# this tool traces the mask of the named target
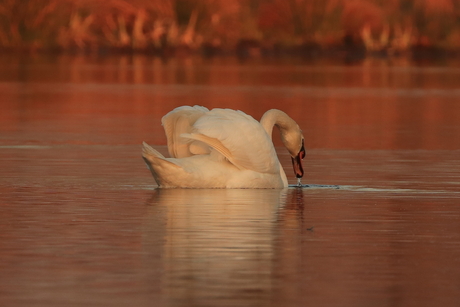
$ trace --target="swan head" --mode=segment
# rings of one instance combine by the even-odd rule
[[[300,129],[296,124],[297,129],[289,130],[281,133],[282,140],[285,146],[288,150],[291,156],[292,163],[295,174],[297,178],[302,178],[304,174],[303,166],[302,165],[302,161],[306,154],[304,144],[304,138]]]
[[[302,161],[306,154],[305,151],[304,144],[304,140],[302,137],[302,146],[299,152],[295,157],[291,157],[294,170],[295,174],[297,178],[302,178],[304,174],[302,163]]]

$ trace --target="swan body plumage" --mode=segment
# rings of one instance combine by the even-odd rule
[[[271,133],[274,126],[279,128],[283,142],[292,156],[295,170],[298,178],[303,175],[302,167],[298,165],[300,160],[304,156],[303,138],[300,128],[286,113],[275,109],[267,111],[259,122],[252,117],[242,112],[229,109],[209,109],[199,106],[183,106],[175,109],[164,116],[162,120],[167,140],[167,145],[170,158],[167,158],[146,143],[143,143],[143,158],[160,188],[282,188],[287,187],[288,183],[285,173],[278,159],[271,137]]]

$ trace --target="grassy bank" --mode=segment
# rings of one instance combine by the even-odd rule
[[[164,53],[201,52],[209,54],[236,52],[246,55],[256,55],[262,53],[290,53],[311,54],[353,50],[365,53],[384,54],[402,54],[415,51],[430,52],[458,52],[460,48],[460,0],[452,0],[256,0],[238,1],[216,0],[44,0],[0,0],[0,50],[43,50],[111,52],[115,51]]]

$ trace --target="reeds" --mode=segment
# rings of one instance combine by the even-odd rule
[[[229,50],[247,45],[260,49],[293,48],[306,45],[324,49],[350,44],[362,46],[369,52],[384,52],[395,53],[404,52],[416,46],[454,50],[460,49],[460,0],[393,0],[389,1],[371,0],[258,0],[237,1],[215,0],[0,0],[0,49],[53,50],[86,50],[173,51],[178,49],[197,50]]]

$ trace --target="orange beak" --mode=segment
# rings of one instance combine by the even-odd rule
[[[296,157],[291,157],[294,170],[294,172],[297,178],[302,178],[304,174],[302,163],[302,161],[306,154],[305,151],[304,145],[304,141],[302,139],[302,146],[300,151],[299,152]]]

